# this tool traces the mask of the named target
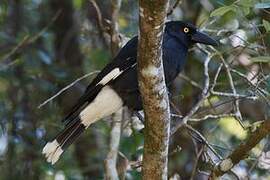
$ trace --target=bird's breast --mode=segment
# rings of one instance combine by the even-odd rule
[[[167,84],[172,82],[177,76],[181,71],[186,63],[186,60],[187,50],[183,49],[169,48],[165,48],[163,51],[163,63],[165,75],[166,82]]]

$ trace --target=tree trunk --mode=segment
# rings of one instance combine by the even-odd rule
[[[168,157],[167,159],[170,125],[170,116],[169,103],[162,62],[162,34],[164,29],[164,25],[168,5],[168,1],[161,0],[155,1],[140,0],[139,3],[140,17],[139,21],[140,25],[140,31],[138,51],[138,72],[140,91],[142,95],[143,104],[145,116],[145,129],[144,133],[145,139],[144,147],[143,166],[142,168],[143,172],[143,179],[147,180],[152,179],[167,179],[167,167]]]
[[[119,176],[117,170],[118,150],[120,142],[121,136],[121,131],[122,117],[123,110],[121,109],[114,113],[111,118],[112,120],[111,128],[110,139],[109,151],[105,160],[105,179],[108,180],[118,180]],[[111,16],[111,29],[110,27],[111,33],[110,31],[111,41],[110,43],[111,47],[111,52],[113,57],[116,56],[118,51],[120,47],[119,31],[118,18],[122,0],[111,0],[112,11]]]

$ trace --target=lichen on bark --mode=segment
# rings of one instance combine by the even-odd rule
[[[145,141],[144,145],[143,170],[143,179],[167,179],[167,166],[168,160],[167,156],[168,152],[168,146],[170,126],[170,113],[168,96],[163,69],[162,58],[162,34],[164,30],[164,26],[168,4],[168,1],[160,0],[155,1],[141,0],[139,2],[140,25],[138,53],[138,73],[140,90],[142,95],[143,104],[145,116],[145,128],[144,135]]]

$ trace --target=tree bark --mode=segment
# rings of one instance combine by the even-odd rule
[[[210,177],[214,179],[223,175],[229,171],[237,164],[248,156],[248,154],[260,141],[268,135],[270,134],[270,119],[266,120],[258,127],[256,131],[252,132],[248,138],[243,142],[235,149],[234,149],[230,155],[215,166]]]
[[[168,1],[160,0],[155,1],[151,0],[139,0],[139,15],[140,13],[139,21],[140,25],[138,53],[138,72],[140,91],[142,95],[143,104],[145,116],[145,129],[144,134],[145,140],[144,144],[143,165],[142,169],[143,171],[143,179],[163,179],[167,179],[167,165],[168,159],[167,157],[168,151],[170,124],[170,116],[169,103],[162,62],[162,40],[166,16],[168,5]]]

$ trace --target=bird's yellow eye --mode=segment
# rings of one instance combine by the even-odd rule
[[[186,33],[188,33],[189,32],[189,28],[186,27],[182,30]]]

